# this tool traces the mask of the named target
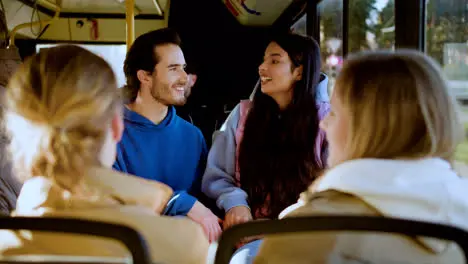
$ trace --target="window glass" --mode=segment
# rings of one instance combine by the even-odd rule
[[[394,18],[395,20],[394,0],[354,0],[349,2],[348,45],[348,52],[356,52],[364,50],[389,49],[394,49],[395,39],[395,33]]]
[[[448,81],[451,91],[461,104],[461,118],[464,123],[465,129],[468,128],[468,22],[468,0],[426,0],[426,53],[439,62]],[[456,167],[462,176],[468,176],[468,139],[464,139],[466,140],[458,147],[456,155],[457,165]]]
[[[394,9],[394,0],[349,0],[349,18],[347,31],[348,33],[348,53],[364,50],[387,49],[394,49],[395,44]],[[343,0],[322,0],[318,6],[320,16],[321,44],[323,63],[323,71],[330,77],[329,89],[330,93],[335,82],[336,77],[340,70],[343,62],[343,52],[342,48],[343,40],[342,30],[343,24]]]
[[[322,71],[329,76],[329,91],[330,95],[334,85],[336,77],[341,67],[343,58],[342,44],[343,40],[342,32],[343,20],[342,21],[343,13],[343,4],[342,0],[324,0],[319,3],[318,8],[320,19],[320,41],[322,61]]]

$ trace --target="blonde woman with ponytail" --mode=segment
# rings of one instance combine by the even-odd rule
[[[24,182],[13,216],[31,216],[40,217],[55,216],[72,217],[104,221],[128,225],[139,231],[147,240],[155,262],[170,263],[205,263],[209,243],[200,226],[187,219],[177,219],[160,216],[173,190],[163,184],[127,175],[111,170],[116,154],[116,145],[122,136],[123,126],[121,114],[122,106],[112,68],[103,59],[80,47],[67,45],[43,50],[26,61],[12,78],[7,88],[6,101],[5,124],[11,138],[11,156],[17,176]],[[96,238],[38,233],[28,234],[17,232],[1,231],[0,236],[0,254],[55,254],[122,257],[128,256],[126,250],[116,243]]]

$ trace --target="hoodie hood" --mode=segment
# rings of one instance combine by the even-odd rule
[[[158,214],[162,212],[173,193],[172,189],[165,184],[136,177],[131,177],[127,174],[121,173],[108,168],[98,167],[88,169],[88,174],[84,175],[80,184],[80,195],[75,194],[63,188],[55,182],[45,177],[40,176],[32,177],[25,182],[18,198],[16,209],[11,215],[22,215],[39,216],[47,213],[65,210],[77,210],[101,208],[113,208],[124,205],[135,205],[142,206]]]
[[[326,173],[313,187],[315,191],[335,190],[355,195],[373,207],[385,216],[453,225],[468,230],[468,179],[461,178],[456,174],[447,161],[437,158],[417,160],[392,160],[364,159],[349,161],[335,167]],[[446,249],[448,243],[439,240],[418,238],[418,241],[431,251],[439,253]]]
[[[319,102],[328,102],[330,101],[328,91],[328,80],[329,82],[327,75],[321,73],[320,77],[320,81],[316,88],[316,101]]]
[[[158,124],[153,123],[152,121],[140,114],[126,107],[124,109],[124,118],[125,122],[129,123],[136,127],[150,129],[162,129],[167,127],[171,125],[175,122],[176,112],[175,114],[175,109],[173,106],[169,106],[168,109],[166,117]]]

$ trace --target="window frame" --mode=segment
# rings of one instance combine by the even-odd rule
[[[425,36],[426,0],[394,0],[395,4],[395,48],[410,48],[425,52]],[[318,6],[321,2],[327,0],[310,0],[307,5],[307,31],[308,35],[313,37],[318,41],[320,41],[320,17],[318,11]],[[342,16],[343,30],[342,34],[343,38],[343,58],[348,54],[348,38],[349,16],[349,0],[341,0],[343,3],[343,12]],[[417,35],[413,33],[417,31]]]

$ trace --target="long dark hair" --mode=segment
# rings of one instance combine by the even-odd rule
[[[281,110],[274,99],[257,89],[253,101],[253,105],[246,120],[243,138],[240,147],[239,161],[241,180],[241,186],[247,193],[253,214],[266,206],[268,212],[261,217],[275,218],[283,209],[297,201],[299,195],[318,175],[322,169],[315,155],[315,143],[319,128],[319,122],[318,111],[315,100],[315,91],[320,79],[321,62],[319,45],[311,38],[289,33],[275,35],[271,41],[277,44],[288,53],[294,68],[303,65],[302,79],[295,84],[292,101],[285,110]]]

